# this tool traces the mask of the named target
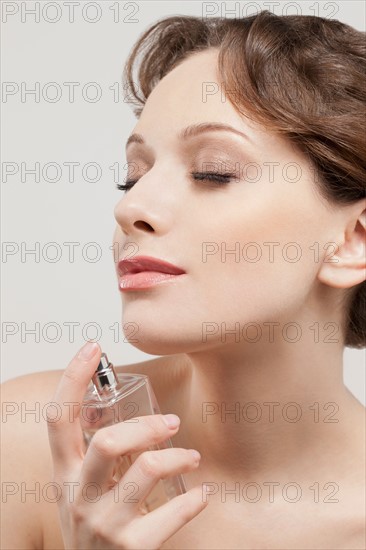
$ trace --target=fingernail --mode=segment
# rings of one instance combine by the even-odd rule
[[[93,357],[96,352],[98,348],[98,344],[96,342],[92,342],[88,341],[80,350],[78,354],[78,358],[82,360],[89,360]]]
[[[168,414],[164,415],[164,420],[168,427],[171,428],[176,428],[180,423],[180,419],[177,415],[173,414]]]
[[[197,461],[201,459],[201,455],[200,454],[197,450],[193,449],[189,449],[190,452],[194,459],[197,460]]]

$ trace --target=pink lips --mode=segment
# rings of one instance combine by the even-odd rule
[[[184,274],[184,270],[172,264],[159,259],[147,256],[136,256],[136,257],[120,261],[118,264],[119,282],[119,289],[124,290],[145,289],[160,283],[177,278],[177,276]]]

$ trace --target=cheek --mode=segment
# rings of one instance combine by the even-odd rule
[[[231,207],[231,216],[216,216],[215,228],[211,228],[209,233],[203,229],[202,242],[207,243],[202,248],[202,261],[197,267],[197,280],[199,289],[195,298],[197,305],[216,322],[224,320],[236,321],[275,320],[296,310],[305,299],[315,280],[320,263],[316,259],[316,252],[323,245],[315,240],[319,230],[307,214],[295,212],[293,208],[266,206],[262,205],[234,212]]]

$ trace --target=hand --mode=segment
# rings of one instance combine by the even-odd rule
[[[66,550],[73,549],[147,549],[155,550],[206,507],[207,502],[203,502],[201,488],[197,486],[184,494],[177,496],[153,511],[144,514],[141,509],[144,499],[160,479],[192,470],[200,463],[189,449],[171,448],[150,451],[146,449],[167,439],[177,433],[179,426],[170,429],[161,414],[136,417],[136,422],[121,422],[102,428],[95,433],[86,452],[80,421],[81,405],[89,383],[100,361],[101,349],[97,343],[87,349],[88,342],[71,361],[65,370],[54,395],[53,402],[57,404],[58,412],[57,419],[47,416],[48,432],[53,461],[54,481],[62,490],[58,503],[61,529]],[[111,485],[113,472],[120,456],[141,451],[141,453],[119,481],[117,491]],[[135,503],[122,498],[124,484],[133,482],[139,489],[138,494],[134,494]],[[100,499],[85,498],[83,490],[87,484],[99,488]],[[74,404],[70,419],[70,403]]]

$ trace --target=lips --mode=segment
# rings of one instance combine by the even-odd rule
[[[159,259],[147,256],[136,256],[136,257],[128,259],[123,260],[118,263],[118,272],[120,276],[122,276],[128,273],[131,274],[143,272],[155,272],[168,274],[175,275],[179,275],[186,272],[181,268],[172,264]]]

